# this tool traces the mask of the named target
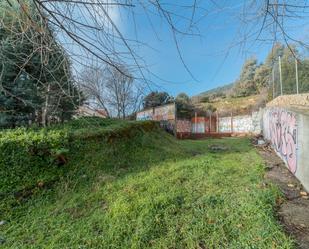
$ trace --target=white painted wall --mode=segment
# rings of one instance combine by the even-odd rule
[[[261,122],[262,110],[261,110],[257,112],[254,112],[250,115],[241,115],[230,117],[232,116],[226,117],[220,117],[219,120],[219,132],[224,132],[245,133],[250,133],[259,134],[261,131]],[[232,127],[232,122],[233,124],[233,130]]]

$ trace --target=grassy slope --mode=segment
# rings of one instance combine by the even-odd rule
[[[10,209],[3,210],[0,218],[9,221],[0,227],[0,234],[6,241],[1,247],[6,248],[184,248],[293,248],[292,242],[280,229],[274,217],[273,209],[279,192],[274,188],[261,185],[263,172],[262,161],[247,139],[231,139],[196,141],[176,141],[170,136],[162,132],[151,132],[137,135],[133,140],[121,139],[108,144],[96,139],[87,142],[72,155],[69,164],[65,166],[69,169],[52,188],[39,191],[27,201],[16,205]],[[228,151],[213,153],[208,149],[208,144],[223,144],[228,147]]]
[[[246,110],[248,110],[258,102],[260,101],[261,95],[252,95],[252,96],[233,98],[231,98],[219,99],[210,103],[197,103],[196,106],[199,107],[206,107],[210,104],[216,108],[219,112],[221,111],[225,112],[233,110],[237,110],[238,113],[246,112]]]
[[[79,147],[88,140],[94,138],[98,138],[102,144],[107,140],[116,139],[117,136],[124,137],[134,136],[142,130],[148,130],[155,127],[153,123],[145,121],[142,123],[135,121],[126,121],[89,117],[84,119],[73,120],[67,123],[46,128],[32,127],[33,128],[10,129],[0,130],[0,200],[5,196],[11,193],[19,193],[30,190],[40,182],[49,183],[57,180],[60,176],[65,175],[70,169],[76,167],[76,164],[71,164],[67,167],[56,167],[56,157],[57,153],[69,157],[69,161],[76,156],[70,156],[71,152],[76,150],[79,151]],[[4,202],[0,202],[0,213],[2,204]]]

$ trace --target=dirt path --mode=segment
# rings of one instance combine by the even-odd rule
[[[279,217],[281,222],[284,226],[287,232],[293,236],[298,244],[299,248],[304,249],[309,249],[309,197],[308,193],[306,193],[301,184],[295,177],[287,168],[282,160],[272,151],[263,149],[261,146],[258,151],[264,159],[266,163],[268,170],[265,176],[266,182],[274,183],[280,187],[285,196],[285,200],[278,200],[279,207],[278,212]]]

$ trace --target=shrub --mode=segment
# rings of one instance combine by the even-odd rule
[[[48,128],[39,129],[35,128],[28,129],[24,128],[20,128],[12,130],[5,130],[0,133],[0,196],[11,194],[22,189],[32,187],[41,182],[53,181],[60,175],[65,172],[64,165],[70,157],[72,151],[76,152],[80,149],[87,139],[104,139],[110,143],[119,138],[129,138],[140,132],[150,131],[155,129],[159,126],[154,122],[150,121],[136,122],[123,121],[108,119],[88,118],[71,121],[63,125],[58,125]]]
[[[52,130],[48,131],[43,129],[37,131],[33,130],[28,130],[24,128],[19,128],[19,129],[2,132],[0,135],[0,177],[1,181],[0,188],[0,193],[5,193],[14,189],[26,187],[29,183],[28,180],[32,182],[34,175],[38,175],[42,178],[48,177],[48,174],[51,169],[51,167],[57,165],[57,151],[61,151],[68,147],[68,134],[66,130]],[[46,170],[46,177],[42,173]]]

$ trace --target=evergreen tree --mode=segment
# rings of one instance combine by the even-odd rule
[[[259,93],[263,92],[263,90],[268,88],[270,83],[271,77],[272,68],[270,67],[266,64],[262,64],[255,70],[254,80],[256,87]]]
[[[177,105],[177,117],[180,118],[191,118],[192,115],[194,111],[194,107],[191,102],[190,98],[187,94],[183,93],[179,93],[181,94],[178,94],[175,100]]]
[[[254,78],[256,72],[257,66],[257,60],[254,58],[250,58],[244,63],[240,76],[234,87],[233,92],[234,92],[234,96],[239,97],[247,96],[258,93],[257,92],[257,87],[255,83]]]
[[[278,42],[277,44],[276,42],[267,56],[265,60],[265,66],[272,68],[273,67],[278,63],[278,59],[280,55],[282,57],[284,52],[285,46],[282,44]]]
[[[68,58],[53,36],[53,32],[49,28],[37,14],[36,10],[30,3],[25,1],[23,7],[29,11],[21,11],[17,5],[9,5],[2,2],[0,5],[0,15],[2,22],[0,29],[0,73],[0,104],[1,108],[0,113],[0,126],[5,127],[13,127],[17,125],[24,125],[33,122],[39,122],[44,125],[53,120],[57,121],[66,119],[71,117],[74,111],[78,106],[79,102],[78,97],[80,94],[76,88],[73,79]],[[36,25],[36,30],[33,25],[28,24],[35,21]],[[44,42],[42,45],[42,35],[44,35]]]
[[[308,93],[309,91],[309,58],[305,58],[301,60],[299,64],[298,62],[298,69],[299,87],[299,92],[302,93]]]
[[[143,101],[143,107],[146,108],[154,107],[170,103],[174,101],[173,97],[168,94],[169,93],[163,92],[154,91],[145,96],[145,97]]]

